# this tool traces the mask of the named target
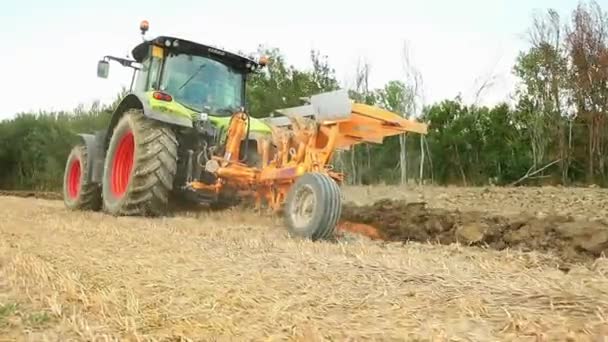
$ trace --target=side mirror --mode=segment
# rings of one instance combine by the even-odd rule
[[[102,60],[98,62],[97,71],[97,76],[101,78],[107,78],[109,73],[109,62],[107,61]]]

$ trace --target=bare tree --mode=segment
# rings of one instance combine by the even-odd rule
[[[534,14],[532,26],[528,29],[528,38],[531,48],[526,54],[521,55],[514,70],[523,81],[523,86],[520,90],[520,97],[526,105],[528,110],[524,112],[531,143],[532,165],[531,172],[547,164],[547,159],[554,161],[559,160],[562,173],[562,183],[567,183],[567,179],[570,162],[570,148],[567,119],[567,109],[568,93],[566,85],[568,76],[566,51],[563,45],[562,32],[562,27],[559,15],[553,10]]]
[[[567,96],[566,84],[567,78],[567,72],[566,51],[563,45],[562,34],[562,23],[559,15],[554,9],[549,9],[545,14],[534,16],[533,25],[529,32],[529,38],[532,45],[539,53],[541,65],[545,75],[542,95],[543,107],[541,112],[546,125],[545,130],[549,140],[552,136],[557,139],[557,154],[554,159],[560,159],[562,184],[568,182],[567,176],[570,165],[571,143],[568,131],[568,123],[566,118]]]
[[[371,66],[369,62],[365,59],[358,61],[355,77],[355,96],[360,98],[356,99],[361,102],[365,102],[366,97],[369,95],[369,77]],[[352,178],[354,184],[360,184],[362,181],[361,167],[358,167],[356,150],[357,152],[357,145],[351,146],[351,154],[350,158]],[[368,160],[368,164],[371,164],[370,160],[371,158],[369,150],[369,146],[367,146]]]
[[[473,103],[475,106],[478,105],[482,97],[482,94],[494,86],[496,82],[498,77],[495,73],[497,66],[500,61],[499,57],[490,69],[484,75],[477,78],[474,83],[474,98]]]
[[[408,119],[412,114],[417,117],[419,114],[424,104],[423,81],[421,74],[411,61],[409,42],[404,42],[402,52],[402,65],[404,73],[405,94],[405,107],[402,115]],[[407,169],[407,134],[403,134],[399,136],[400,152],[400,157],[399,161],[400,169],[400,178],[401,184],[406,184],[408,180]],[[421,166],[420,177],[422,177],[422,170],[423,166]],[[421,159],[421,163],[423,163],[423,159]],[[420,178],[420,182],[422,182],[422,178]]]
[[[571,76],[573,91],[573,98],[577,111],[577,115],[587,124],[588,137],[587,176],[589,182],[594,182],[596,174],[606,178],[606,151],[608,147],[608,59],[608,16],[595,1],[591,3],[589,7],[580,4],[574,12],[572,20],[572,27],[567,30],[567,44],[569,56],[572,65]]]
[[[497,76],[492,74],[488,76],[487,76],[482,83],[477,89],[475,93],[474,101],[474,105],[478,105],[480,101],[482,93],[489,89],[490,88],[495,84]]]

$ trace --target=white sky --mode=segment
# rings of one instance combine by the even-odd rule
[[[413,62],[423,76],[426,104],[461,94],[467,102],[472,100],[477,86],[490,75],[496,76],[494,86],[484,94],[482,103],[489,104],[508,99],[515,82],[511,69],[518,52],[526,48],[525,32],[529,25],[534,10],[552,7],[565,17],[578,5],[575,0],[498,0],[420,1],[392,0],[357,1],[334,0],[280,1],[276,0],[250,1],[215,0],[183,1],[81,1],[71,0],[41,1],[23,0],[4,4],[0,13],[0,30],[3,34],[0,49],[0,93],[3,97],[0,109],[0,120],[23,111],[72,109],[80,103],[87,105],[97,98],[106,103],[113,99],[122,86],[130,84],[130,71],[115,63],[111,64],[109,79],[97,79],[96,62],[105,55],[127,56],[133,47],[141,41],[138,29],[140,20],[147,19],[150,23],[149,37],[160,35],[172,35],[233,50],[254,51],[259,44],[280,49],[289,63],[301,68],[309,68],[309,50],[315,48],[328,56],[339,80],[346,85],[351,82],[358,58],[366,58],[371,64],[371,87],[379,87],[388,81],[402,77],[401,51],[404,40],[409,42]]]

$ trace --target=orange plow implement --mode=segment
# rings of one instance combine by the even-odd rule
[[[308,105],[277,110],[282,116],[268,118],[264,120],[273,130],[272,137],[257,138],[258,163],[254,166],[247,165],[239,161],[243,141],[246,137],[249,119],[246,113],[237,113],[233,115],[227,134],[223,156],[215,156],[206,163],[205,170],[217,175],[217,182],[211,185],[194,182],[191,187],[198,190],[212,191],[218,194],[229,191],[240,197],[249,196],[259,208],[265,206],[275,211],[283,211],[287,227],[292,235],[316,240],[332,238],[341,215],[342,199],[339,187],[345,176],[332,168],[331,161],[337,149],[349,149],[353,145],[361,143],[382,143],[384,138],[409,132],[423,134],[428,132],[425,124],[405,119],[394,113],[377,107],[353,102],[344,90],[313,95]]]

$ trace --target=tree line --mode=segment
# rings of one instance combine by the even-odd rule
[[[370,65],[363,61],[356,66],[354,84],[348,87],[352,98],[359,102],[380,106],[406,117],[422,121],[430,125],[427,136],[411,135],[387,138],[382,145],[366,144],[338,153],[334,159],[334,167],[347,173],[347,181],[352,184],[399,183],[409,182],[464,185],[509,184],[529,185],[548,184],[608,186],[608,16],[597,2],[581,3],[564,19],[551,9],[534,15],[528,31],[529,49],[520,52],[512,70],[518,79],[514,104],[501,103],[491,107],[467,104],[459,97],[426,105],[422,101],[423,77],[409,60],[408,49],[404,46],[403,58],[405,69],[402,76],[377,89],[369,87]],[[89,108],[79,107],[69,112],[21,113],[0,123],[0,188],[12,189],[58,190],[61,186],[65,160],[79,133],[103,129],[107,126],[111,114],[124,92],[124,88],[112,104],[95,103]],[[302,70],[289,65],[279,49],[261,49],[257,52],[270,56],[270,63],[264,71],[253,76],[247,90],[248,111],[255,117],[262,117],[279,108],[301,105],[303,97],[341,87],[327,57],[314,50],[310,53],[311,68]],[[489,79],[479,88],[479,94],[491,84]]]

